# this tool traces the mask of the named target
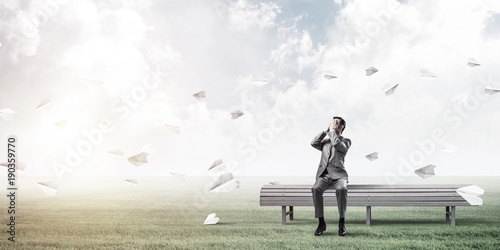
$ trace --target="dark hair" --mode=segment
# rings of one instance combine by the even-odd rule
[[[342,134],[346,126],[346,122],[345,121],[342,117],[335,116],[331,119],[333,120],[334,119],[339,119],[340,121],[340,125],[343,125],[344,126],[341,132]]]

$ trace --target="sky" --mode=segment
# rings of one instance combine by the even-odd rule
[[[436,176],[500,176],[500,94],[487,94],[485,88],[500,88],[500,3],[496,1],[402,1],[387,0],[367,1],[273,1],[227,0],[160,1],[134,0],[112,1],[12,1],[0,2],[0,110],[8,108],[15,114],[0,117],[0,152],[7,152],[7,139],[15,135],[18,161],[26,165],[24,175],[54,177],[62,180],[70,176],[164,176],[172,175],[203,176],[221,174],[208,169],[215,160],[222,159],[226,167],[224,171],[243,176],[315,176],[321,153],[310,146],[311,140],[326,128],[333,116],[341,116],[348,122],[343,136],[351,139],[352,145],[346,157],[345,166],[350,176],[376,176],[397,177],[416,176],[414,170],[434,164]],[[136,167],[127,159],[143,152],[147,153],[147,163]],[[243,116],[232,120],[231,111],[243,111]],[[376,67],[379,71],[367,77],[365,69]],[[378,152],[378,160],[370,161],[364,156]],[[386,95],[384,90],[397,84],[393,95]],[[467,66],[470,57],[481,65],[474,67]],[[204,90],[206,98],[198,99],[192,95]],[[421,75],[424,69],[433,73],[432,77]],[[44,100],[51,100],[47,105],[37,108]],[[325,74],[336,75],[335,79],[324,78]],[[110,151],[123,153],[120,157]]]

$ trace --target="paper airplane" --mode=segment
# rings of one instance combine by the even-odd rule
[[[183,177],[187,177],[185,175],[172,172],[170,172],[168,173],[174,176]]]
[[[35,109],[38,110],[44,108],[49,108],[50,104],[51,104],[51,100],[49,99],[45,99],[43,100],[39,103]]]
[[[281,183],[277,182],[267,182],[271,185],[278,185]]]
[[[471,67],[473,67],[480,66],[481,64],[473,58],[469,58],[468,61],[467,65]]]
[[[82,83],[88,83],[102,85],[105,83],[104,81],[92,79],[84,77],[81,77],[77,78],[78,81]]]
[[[252,77],[252,83],[257,86],[259,87],[265,85],[269,83],[269,80],[259,75],[254,74]]]
[[[206,97],[205,94],[207,92],[203,91],[199,91],[201,92],[198,92],[192,95],[195,97],[195,98],[199,100],[204,98]]]
[[[221,170],[225,168],[225,164],[224,166],[222,159],[217,159],[219,160],[215,160],[211,166],[210,166],[208,170],[213,170],[211,169],[217,170]]]
[[[485,93],[492,95],[500,92],[500,89],[497,88],[485,87]]]
[[[64,128],[67,127],[67,120],[61,120],[53,124],[56,126],[60,128]]]
[[[176,173],[172,172],[169,172],[169,174],[177,178],[178,179],[183,180],[181,181],[186,181],[186,175]]]
[[[465,93],[458,94],[452,97],[452,100],[457,104],[465,103],[468,99],[470,94],[467,92],[463,92]]]
[[[153,97],[153,101],[165,104],[169,103],[173,101],[173,99],[168,97],[167,95],[163,94],[158,94]]]
[[[397,88],[399,84],[394,84],[396,85],[385,85],[383,89],[383,92],[384,90],[386,96],[392,95],[395,91]]]
[[[186,180],[186,175],[174,173],[173,172],[169,172],[169,174],[176,178],[177,179],[178,179],[185,182]]]
[[[231,113],[232,116],[231,119],[236,119],[241,116],[245,114],[244,113],[238,110],[236,110],[232,112]]]
[[[435,166],[431,164],[429,165],[428,165],[419,169],[415,170],[415,173],[424,179],[428,178],[435,175],[434,170],[436,166]]]
[[[26,167],[27,166],[23,163],[18,161],[17,163],[16,161],[15,167],[16,171],[19,171],[19,173],[23,173]],[[10,163],[6,162],[3,162],[5,163],[0,163],[0,166],[4,166],[4,167],[8,168],[8,164]]]
[[[154,144],[150,143],[146,145],[145,145],[140,152],[144,152],[150,154],[151,154],[157,151],[159,149],[156,147],[152,145]]]
[[[0,110],[0,116],[5,120],[11,120],[15,112],[12,109],[6,108]]]
[[[368,160],[373,161],[377,159],[378,159],[378,152],[374,152],[365,156]]]
[[[446,143],[442,143],[441,149],[444,153],[445,152],[449,153],[457,151],[457,147],[454,146],[450,144]]]
[[[219,218],[215,216],[217,215],[214,213],[210,213],[212,214],[209,214],[204,222],[204,225],[209,225],[216,224],[219,220]]]
[[[116,150],[110,150],[106,152],[108,153],[119,156],[123,156],[124,152],[118,149],[114,149]]]
[[[138,184],[137,180],[133,179],[125,179],[126,182],[135,186]]]
[[[370,67],[366,69],[366,76],[369,76],[379,71],[378,70],[378,69],[374,67]]]
[[[472,185],[464,187],[457,189],[457,191],[458,191],[472,195],[477,196],[483,195],[484,194],[484,190],[476,185]]]
[[[112,122],[108,120],[100,120],[96,121],[97,123],[109,128],[110,127],[112,126]]]
[[[332,79],[334,79],[338,77],[332,74],[334,73],[329,72],[325,72],[325,73],[324,77],[329,80]]]
[[[55,196],[57,192],[58,186],[59,188],[58,184],[52,181],[46,181],[44,182],[38,182],[38,187],[44,191],[45,193],[46,194],[50,196]]]
[[[437,77],[436,75],[427,69],[421,69],[420,72],[422,77]]]
[[[168,130],[172,133],[176,134],[180,134],[180,128],[181,127],[172,125],[166,124],[164,124],[165,128],[166,126]]]
[[[463,187],[456,190],[458,194],[460,194],[469,204],[474,205],[480,205],[484,204],[482,199],[477,196],[479,196],[484,194],[484,190],[481,188],[475,185],[471,185],[469,186]]]
[[[132,164],[136,166],[140,166],[146,164],[144,163],[148,163],[147,159],[148,153],[144,152],[142,152],[138,154],[128,158],[128,161]]]
[[[227,173],[220,175],[216,182],[214,184],[210,189],[210,192],[229,192],[239,187],[239,181],[234,180],[233,177],[232,173]]]
[[[114,149],[116,150],[110,150],[106,152],[114,156],[114,159],[117,161],[119,161],[123,159],[124,152],[118,149]]]

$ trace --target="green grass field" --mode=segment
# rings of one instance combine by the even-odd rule
[[[99,249],[311,249],[316,248],[329,249],[333,248],[352,249],[467,249],[471,248],[500,249],[500,177],[476,177],[472,178],[452,177],[435,177],[426,180],[408,179],[414,183],[455,183],[476,184],[485,190],[483,206],[469,207],[456,207],[456,226],[452,227],[445,220],[445,207],[372,207],[372,225],[365,226],[365,207],[348,207],[346,223],[349,236],[337,237],[337,225],[338,215],[336,207],[326,207],[327,229],[324,236],[317,237],[313,235],[317,224],[312,207],[295,207],[295,220],[281,226],[281,207],[259,207],[260,187],[270,181],[278,181],[283,184],[312,184],[312,177],[247,177],[235,178],[241,181],[240,188],[230,193],[208,193],[214,177],[189,177],[185,180],[169,177],[137,178],[140,184],[133,186],[118,178],[87,181],[69,179],[62,183],[56,197],[47,196],[29,180],[21,181],[16,209],[16,243],[7,240],[7,196],[1,199],[3,210],[0,249]],[[353,184],[366,183],[385,183],[381,178],[353,178],[349,181]],[[208,213],[216,213],[220,220],[217,225],[202,225]]]

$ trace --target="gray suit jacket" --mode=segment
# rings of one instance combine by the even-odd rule
[[[322,152],[321,158],[317,172],[316,177],[317,180],[325,170],[325,167],[329,176],[333,179],[337,179],[344,178],[348,181],[348,175],[345,169],[344,163],[344,159],[347,152],[351,145],[351,140],[340,135],[339,136],[333,131],[326,133],[324,131],[319,134],[312,140],[311,145]],[[328,138],[324,138],[328,133]]]

